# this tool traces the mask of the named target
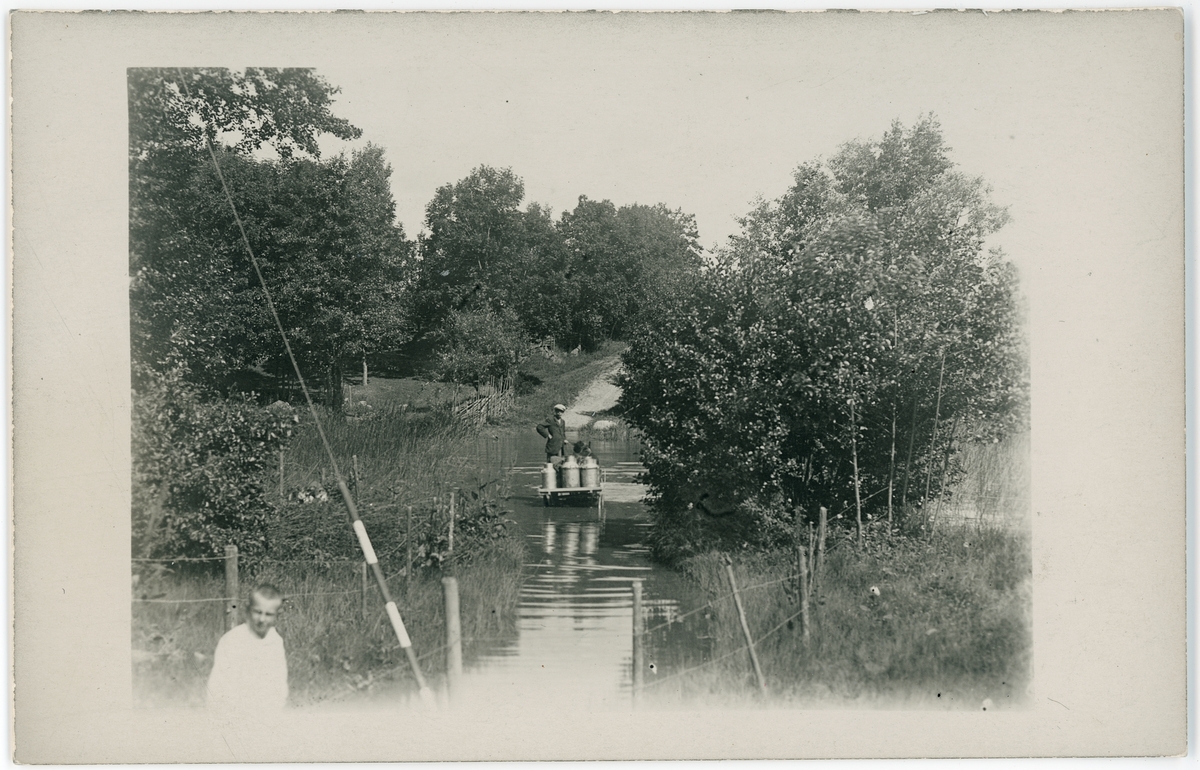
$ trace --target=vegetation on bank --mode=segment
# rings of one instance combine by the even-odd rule
[[[878,140],[849,142],[827,161],[800,165],[791,188],[776,201],[762,203],[742,220],[742,233],[717,255],[714,263],[671,296],[631,340],[625,359],[622,402],[626,419],[641,431],[654,511],[656,554],[669,560],[742,542],[766,548],[788,543],[797,517],[813,521],[819,508],[850,508],[858,530],[878,519],[922,529],[962,475],[960,453],[968,444],[998,441],[1025,426],[1028,381],[1015,268],[986,240],[1007,221],[1007,212],[990,201],[987,185],[956,170],[935,119],[928,117],[907,128],[897,123]]]
[[[797,593],[794,588],[795,554],[787,549],[737,554],[735,572],[740,588],[767,584],[766,588],[742,591],[743,604],[771,700],[811,706],[846,704],[987,709],[1023,704],[1031,674],[1030,597],[1030,547],[1022,532],[955,524],[944,526],[928,542],[891,536],[880,526],[872,526],[862,550],[846,537],[832,538],[810,612],[810,640],[802,640]],[[684,559],[679,566],[716,601],[710,628],[713,641],[706,658],[694,661],[695,670],[661,671],[661,681],[651,679],[647,699],[664,703],[715,694],[753,699],[757,688],[737,613],[730,594],[721,555],[709,553]]]
[[[426,673],[436,683],[445,663],[438,651],[444,627],[441,576],[454,573],[459,581],[466,660],[493,645],[513,642],[525,551],[523,538],[506,519],[507,480],[479,461],[476,446],[481,428],[453,415],[464,391],[436,383],[374,378],[352,388],[354,408],[338,411],[318,407],[326,435],[347,478]],[[307,415],[278,404],[270,411],[246,402],[238,408],[275,414],[281,425],[295,427],[261,464],[242,467],[232,478],[253,486],[257,518],[214,533],[239,546],[243,587],[265,579],[288,594],[278,627],[286,642],[295,704],[311,704],[392,687],[409,688],[413,681],[384,614],[373,580],[368,581],[366,618],[361,609],[361,556],[316,431]],[[222,562],[136,561],[132,639],[135,665],[135,696],[141,705],[201,703],[213,649],[224,628],[224,603],[210,600],[223,596]],[[528,368],[529,387],[500,425],[482,426],[488,433],[539,417],[554,400],[569,400],[605,366],[610,366],[620,347],[604,346],[600,351],[572,356],[565,350]],[[139,468],[162,475],[179,465],[191,468],[183,477],[220,478],[228,474],[206,474],[207,469],[225,467],[219,452],[211,453],[209,465],[188,466],[197,436],[181,434],[184,429],[208,430],[155,411],[173,427],[174,445],[163,439],[160,453],[142,457]],[[194,521],[168,501],[160,528],[180,536],[155,540],[147,553],[156,557],[179,556]],[[457,489],[454,553],[449,550],[448,495]],[[135,494],[153,499],[157,487],[135,478]],[[406,575],[411,505],[413,575]],[[194,554],[210,554],[208,541],[195,541]],[[249,432],[268,433],[251,420]]]

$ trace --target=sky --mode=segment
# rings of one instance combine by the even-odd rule
[[[410,238],[421,230],[425,206],[438,186],[456,181],[481,164],[511,168],[525,180],[526,200],[547,204],[557,213],[573,208],[580,194],[624,204],[661,202],[696,216],[701,243],[708,249],[726,240],[757,197],[776,198],[784,192],[798,163],[832,155],[845,140],[878,137],[896,118],[908,125],[928,111],[939,117],[953,159],[967,174],[983,176],[994,188],[994,201],[1010,207],[1013,222],[994,239],[1022,269],[1034,269],[1055,236],[1079,225],[1093,236],[1129,214],[1114,193],[1133,166],[1172,154],[1155,127],[1182,109],[1159,88],[1147,88],[1181,44],[1171,38],[1170,24],[1124,24],[1113,14],[948,14],[530,14],[400,17],[360,35],[337,56],[313,56],[318,71],[341,90],[334,111],[365,131],[363,139],[387,148],[399,218]]]

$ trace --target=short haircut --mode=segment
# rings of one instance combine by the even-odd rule
[[[282,592],[272,584],[268,583],[262,583],[255,587],[251,592],[251,599],[255,594],[266,600],[275,600],[284,598]]]

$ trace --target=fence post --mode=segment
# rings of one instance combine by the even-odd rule
[[[800,578],[801,633],[803,642],[807,644],[810,637],[809,592],[809,584],[807,551],[804,545],[799,545],[798,550],[798,565]]]
[[[819,595],[822,578],[825,549],[827,526],[827,509],[822,506],[819,510],[819,518],[817,538],[817,548],[814,569],[814,591],[817,595],[819,601]]]
[[[725,566],[728,580],[730,584],[741,627],[745,638],[755,676],[761,693],[765,695],[767,690],[748,625],[738,589],[731,559],[726,555]]]
[[[803,639],[806,643],[809,638],[809,594],[808,549],[811,537],[805,538],[801,535],[807,532],[801,512],[797,509],[794,535],[796,555],[796,568],[798,576],[798,591],[800,599],[800,608],[801,634]]]
[[[455,517],[456,513],[456,494],[457,490],[450,492],[449,505],[449,518],[448,541],[448,551],[452,558],[454,551]]]
[[[642,611],[642,602],[643,584],[641,579],[634,579],[632,583],[633,598],[632,621],[632,698],[634,706],[638,705],[642,694],[644,670],[644,652],[643,645],[644,623]]]
[[[285,497],[285,472],[284,449],[281,445],[279,452],[279,495],[281,499]]]
[[[452,701],[460,694],[462,671],[462,649],[461,626],[458,584],[456,577],[444,577],[442,580],[445,604],[446,660],[447,680],[449,695]]]
[[[368,565],[365,561],[360,564],[361,610],[362,616],[364,620],[368,618],[368,596],[369,592],[368,583]]]
[[[238,552],[237,545],[225,545],[225,584],[226,610],[225,627],[227,631],[238,625],[238,600],[239,590],[238,567]]]
[[[412,522],[413,506],[407,506],[406,527],[406,559],[405,582],[406,593],[411,599],[412,575]]]
[[[356,454],[352,456],[352,468],[354,488],[354,494],[359,496],[359,468],[357,456]]]
[[[362,369],[363,373],[362,378],[362,383],[365,388],[369,384],[368,371],[367,359],[364,355],[362,362]]]

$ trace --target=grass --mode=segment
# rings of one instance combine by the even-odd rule
[[[251,580],[275,583],[287,595],[277,627],[286,645],[292,704],[303,705],[358,696],[386,687],[415,690],[415,682],[387,619],[373,581],[368,584],[368,612],[362,613],[359,562],[343,562],[316,569],[307,565],[264,563],[254,570]],[[224,630],[222,603],[136,604],[133,638],[136,706],[201,705],[213,649]],[[524,552],[521,542],[511,538],[458,573],[465,660],[469,663],[487,642],[516,638],[516,610]],[[426,572],[407,591],[403,575],[388,580],[426,676],[436,687],[444,675],[442,586],[436,573]],[[168,575],[142,585],[143,592],[166,599],[205,598],[222,595],[222,577],[212,574]]]
[[[451,406],[473,390],[440,383],[372,377],[367,387],[353,386],[350,407],[342,414],[319,408],[324,430],[345,477],[351,480],[357,463],[358,484],[351,484],[360,512],[426,672],[435,684],[442,673],[443,598],[440,576],[452,571],[459,579],[465,658],[469,661],[485,644],[515,637],[516,609],[525,557],[523,536],[503,523],[508,481],[476,453],[477,427],[454,419]],[[266,558],[242,560],[242,586],[271,581],[288,595],[278,626],[287,647],[293,704],[308,704],[414,683],[371,581],[366,619],[361,608],[360,553],[311,418],[301,411],[303,423],[282,457],[282,491],[278,464],[267,479],[276,510],[269,529]],[[225,617],[222,601],[164,602],[168,600],[210,600],[224,593],[220,561],[141,568],[135,597],[160,601],[134,603],[132,633],[136,702],[142,705],[199,705]],[[593,353],[527,361],[524,392],[499,429],[523,429],[541,418],[554,401],[569,402],[622,348],[612,343]],[[453,564],[448,560],[448,495],[457,489],[456,538]],[[411,591],[405,574],[409,541],[408,506],[413,506],[411,541],[415,563]],[[325,494],[310,503],[299,500],[305,490]]]
[[[850,539],[840,539],[828,553],[810,609],[811,635],[807,644],[802,640],[796,591],[789,591],[794,561],[791,552],[777,552],[737,558],[735,569],[751,632],[772,700],[808,705],[847,704],[944,708],[1003,708],[1023,704],[1030,673],[1029,589],[1029,545],[1023,537],[998,529],[946,527],[929,544],[879,536],[860,552]],[[732,599],[720,555],[708,554],[691,558],[682,567],[715,600],[710,631],[714,641],[706,659],[716,662],[669,680],[670,670],[648,694],[661,702],[688,701],[705,696],[749,695],[754,689],[745,643]]]
[[[968,448],[964,461],[967,473],[929,539],[889,536],[882,521],[869,530],[863,549],[857,547],[851,530],[831,530],[827,553],[810,605],[810,639],[802,640],[795,580],[795,553],[789,550],[735,556],[735,573],[772,701],[808,706],[838,706],[997,709],[1024,705],[1031,669],[1031,546],[1028,533],[1029,477],[1027,435],[1003,443]],[[686,559],[679,567],[714,601],[709,624],[710,649],[681,673],[666,671],[647,696],[662,705],[720,694],[722,703],[758,701],[744,640],[720,554],[710,553]]]

